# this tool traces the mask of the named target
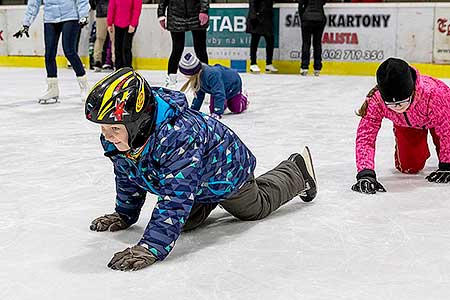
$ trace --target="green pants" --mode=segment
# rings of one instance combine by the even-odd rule
[[[194,203],[187,221],[183,228],[183,231],[188,231],[196,228],[203,223],[214,208],[219,204],[232,215],[241,220],[250,221],[262,219],[266,217],[274,211],[300,193],[305,187],[305,181],[302,174],[295,163],[291,161],[283,161],[278,166],[255,179],[253,175],[235,194],[219,203]]]

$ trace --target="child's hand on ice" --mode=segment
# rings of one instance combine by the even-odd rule
[[[128,271],[135,271],[151,265],[156,262],[157,258],[152,255],[147,249],[140,245],[136,245],[132,247],[116,253],[108,264],[108,267],[115,270]]]
[[[93,220],[90,226],[90,230],[95,231],[112,231],[112,232],[121,230],[125,229],[129,227],[129,225],[124,222],[117,212],[116,212],[112,214],[108,214],[97,218]]]

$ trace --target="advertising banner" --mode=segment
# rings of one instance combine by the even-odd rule
[[[450,8],[437,7],[435,8],[434,29],[433,62],[440,63],[450,63]]]
[[[208,53],[210,57],[218,59],[248,59],[251,37],[250,33],[246,33],[246,20],[248,12],[248,7],[238,8],[219,7],[215,8],[210,8],[209,12],[210,16],[207,38]],[[279,9],[274,7],[274,17],[275,49],[279,48]],[[186,34],[186,45],[192,48],[193,44],[191,34]],[[263,37],[259,43],[259,48],[265,48],[265,42]]]
[[[322,56],[324,60],[333,61],[371,62],[376,61],[380,61],[389,56],[395,55],[396,43],[397,17],[396,8],[388,7],[387,8],[379,7],[375,9],[366,7],[332,7],[325,10],[327,21],[322,40],[322,45],[323,49]],[[301,22],[296,7],[282,7],[280,10],[280,60],[301,60]]]
[[[6,23],[6,11],[4,10],[0,10],[0,56],[6,56],[8,52],[7,49],[7,33],[6,28],[7,30]]]

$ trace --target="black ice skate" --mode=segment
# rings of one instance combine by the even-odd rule
[[[305,182],[305,189],[299,193],[299,197],[305,202],[309,202],[313,200],[316,196],[317,192],[317,184],[314,170],[311,155],[308,147],[305,147],[302,154],[296,153],[292,154],[288,160],[295,162],[298,167],[303,175]]]

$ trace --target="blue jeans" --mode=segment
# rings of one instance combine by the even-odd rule
[[[80,26],[77,20],[68,21],[57,23],[44,23],[45,56],[45,63],[48,78],[57,78],[57,72],[56,57],[59,38],[62,32],[62,43],[65,56],[71,64],[75,72],[77,77],[83,76],[85,75],[85,71],[77,51],[77,40],[80,33]]]

